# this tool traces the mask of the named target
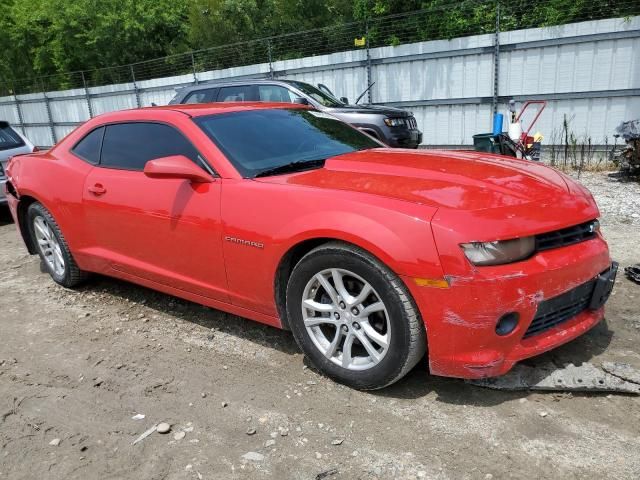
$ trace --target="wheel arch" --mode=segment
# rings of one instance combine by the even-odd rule
[[[321,245],[338,239],[327,237],[312,237],[300,241],[292,245],[284,254],[281,258],[276,269],[274,280],[274,292],[276,308],[281,321],[282,328],[286,330],[290,330],[287,312],[286,311],[286,296],[287,284],[294,267],[305,255],[315,248]]]
[[[358,127],[359,130],[373,137],[378,140],[382,140],[382,136],[374,129],[370,127]]]
[[[18,225],[22,237],[29,254],[33,255],[37,254],[37,250],[31,234],[31,230],[28,224],[28,211],[30,206],[35,203],[40,203],[44,205],[40,200],[33,196],[26,194],[20,196],[17,208]]]
[[[348,236],[337,234],[332,234],[312,235],[299,239],[291,244],[281,257],[276,269],[274,279],[274,292],[276,308],[279,316],[281,320],[282,328],[286,330],[290,330],[288,316],[286,310],[286,293],[288,281],[294,268],[303,257],[312,250],[321,245],[332,242],[337,242],[357,248],[372,256],[400,277],[401,273],[395,268],[391,261],[389,254],[379,247],[361,238],[355,238]]]

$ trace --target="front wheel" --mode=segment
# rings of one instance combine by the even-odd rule
[[[291,328],[298,344],[317,368],[334,379],[355,388],[367,390],[383,388],[402,378],[424,355],[426,343],[424,327],[413,301],[401,280],[375,257],[353,246],[332,242],[316,248],[301,259],[292,272],[287,289],[287,309]]]
[[[37,202],[30,205],[27,212],[28,223],[30,234],[38,253],[45,268],[55,282],[69,288],[76,286],[86,279],[87,273],[79,269],[71,254],[65,239],[57,223],[49,211],[41,204]]]

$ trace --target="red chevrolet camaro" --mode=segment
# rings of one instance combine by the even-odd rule
[[[428,352],[430,370],[434,375],[474,378],[502,375],[517,362],[567,342],[599,323],[617,271],[599,229],[597,207],[589,191],[562,174],[539,164],[484,153],[393,150],[327,114],[300,105],[232,103],[148,108],[105,114],[86,122],[48,152],[15,156],[8,167],[7,195],[11,211],[30,253],[39,255],[55,282],[72,288],[93,272],[116,277],[291,331],[303,351],[318,368],[336,380],[361,389],[378,389],[399,380]]]

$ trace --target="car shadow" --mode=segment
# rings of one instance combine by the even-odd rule
[[[234,315],[230,314],[141,286],[117,279],[104,276],[95,275],[90,281],[78,288],[78,290],[92,293],[101,292],[118,297],[131,304],[140,304],[161,314],[169,314],[184,321],[200,326],[215,333],[216,331],[239,337],[265,347],[273,348],[290,355],[301,353],[291,333]]]
[[[13,223],[13,219],[10,213],[9,208],[5,205],[0,205],[0,226],[5,226],[5,225]]]
[[[160,314],[168,314],[207,329],[232,335],[268,348],[274,348],[288,355],[298,355],[300,351],[291,333],[159,292],[145,287],[108,277],[96,276],[79,290],[87,292],[100,292],[119,297],[132,305],[139,304],[156,311]],[[439,377],[430,375],[427,360],[425,356],[406,377],[393,385],[381,390],[369,392],[370,395],[396,399],[418,399],[431,394],[436,394],[436,401],[450,404],[489,407],[528,396],[531,391],[504,391],[488,389],[470,384],[461,379]],[[547,353],[523,362],[530,366],[547,365],[551,362],[559,366],[571,363],[578,365],[589,361],[606,350],[611,342],[613,334],[605,319],[588,332],[576,339]],[[572,392],[573,396],[585,396],[600,395],[600,393]],[[305,357],[304,362],[310,368],[315,370]]]

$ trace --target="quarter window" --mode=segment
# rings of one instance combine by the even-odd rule
[[[88,134],[81,140],[78,142],[72,150],[72,152],[84,160],[91,164],[96,165],[100,162],[100,151],[105,128],[100,126],[99,128],[95,129]]]
[[[198,153],[191,143],[178,131],[167,125],[155,123],[124,123],[120,124],[107,125],[102,148],[101,166],[129,170],[143,170],[146,163],[151,160],[174,155],[183,155],[189,158],[197,164],[202,166]]]

